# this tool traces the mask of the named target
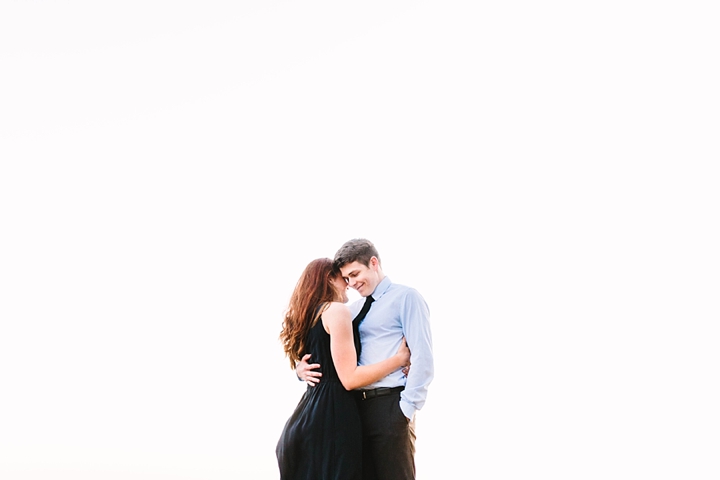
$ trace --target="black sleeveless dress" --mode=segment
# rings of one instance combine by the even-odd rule
[[[330,348],[330,337],[323,326],[320,318],[308,333],[307,352],[312,354],[311,362],[321,364],[322,380],[314,387],[309,386],[285,426],[276,448],[281,480],[361,480],[362,455],[361,423],[354,393],[346,390],[339,379],[332,358]],[[354,326],[356,352],[359,347],[359,338],[356,325]]]

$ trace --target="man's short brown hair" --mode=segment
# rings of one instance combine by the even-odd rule
[[[380,259],[378,252],[373,243],[366,239],[360,238],[347,241],[339,248],[334,257],[334,267],[338,270],[346,265],[357,261],[368,267],[370,260],[374,255],[380,263]]]

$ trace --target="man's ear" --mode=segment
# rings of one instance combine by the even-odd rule
[[[377,271],[379,265],[379,261],[376,256],[372,256],[370,259],[370,265],[373,270]]]

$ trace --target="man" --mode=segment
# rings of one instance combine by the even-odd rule
[[[358,402],[363,428],[363,480],[415,480],[415,413],[423,407],[434,372],[431,335],[428,307],[422,296],[413,288],[393,283],[383,272],[379,255],[373,244],[365,239],[354,239],[345,243],[335,254],[334,264],[350,286],[364,297],[350,306],[354,317],[353,324],[356,335],[359,331],[361,347],[358,363],[366,366],[394,355],[404,336],[411,352],[411,366],[407,375],[400,369],[377,382],[361,389],[358,395]],[[296,369],[299,378],[312,385],[320,381],[321,373],[312,371],[320,365],[306,363],[311,355],[306,355]]]

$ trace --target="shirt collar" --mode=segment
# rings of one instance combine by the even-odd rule
[[[371,295],[375,301],[383,296],[387,291],[390,287],[392,283],[388,276],[385,276],[381,282],[377,285],[375,289]]]

